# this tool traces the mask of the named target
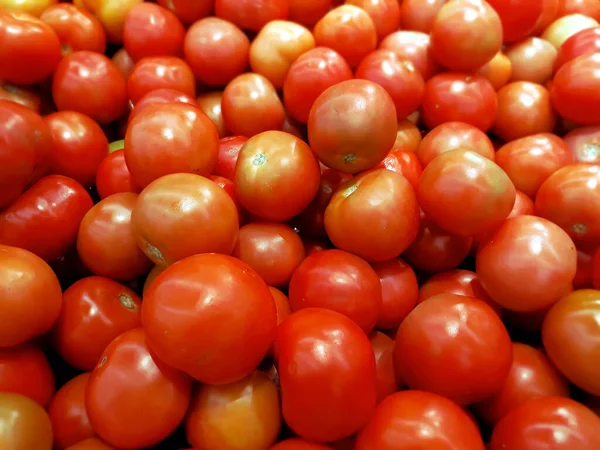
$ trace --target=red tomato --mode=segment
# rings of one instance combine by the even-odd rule
[[[497,228],[508,216],[515,202],[516,195],[514,186],[504,171],[492,161],[474,152],[466,150],[454,150],[442,154],[433,159],[424,170],[420,180],[417,195],[422,210],[434,223],[450,233],[465,237],[471,237]]]
[[[160,56],[177,56],[182,53],[185,30],[177,16],[167,9],[153,3],[141,3],[132,7],[125,18],[123,33],[124,47],[133,60],[137,61],[145,57]]]
[[[367,333],[371,331],[379,318],[382,302],[382,288],[378,275],[368,263],[359,257],[347,252],[335,249],[323,251],[311,254],[298,266],[291,279],[288,292],[291,310],[296,311],[301,309],[318,307],[332,310],[347,316],[360,326]]]
[[[383,161],[376,165],[373,169],[383,168],[399,174],[408,180],[415,191],[418,188],[419,180],[422,173],[422,167],[416,154],[411,151],[404,151],[399,149],[390,151]]]
[[[235,176],[235,170],[239,154],[243,146],[248,140],[248,138],[241,136],[232,136],[223,138],[219,142],[219,150],[218,161],[216,166],[212,173],[214,175],[223,177],[230,180],[234,180]]]
[[[186,61],[199,81],[210,86],[224,86],[247,69],[249,62],[250,41],[243,31],[231,22],[215,17],[209,17],[194,23],[188,30],[185,37],[184,52]]]
[[[37,87],[17,86],[0,80],[0,100],[8,100],[12,102],[20,104],[35,112],[40,113],[42,99],[39,91]]]
[[[8,208],[0,214],[0,244],[22,248],[30,251],[47,261],[52,261],[66,254],[76,241],[78,231],[81,221],[93,205],[93,201],[85,189],[73,179],[60,175],[50,175],[41,179],[23,194]]]
[[[240,380],[254,370],[266,355],[274,340],[277,323],[276,310],[272,296],[267,286],[255,271],[242,261],[225,255],[211,254],[201,254],[184,259],[163,271],[147,289],[142,310],[142,322],[148,338],[149,345],[159,358],[174,367],[185,371],[201,382],[212,384],[224,384]]]
[[[544,0],[532,0],[524,3],[519,0],[488,0],[488,2],[497,12],[502,22],[503,34],[504,43],[510,43],[519,41],[529,35],[536,25],[539,18],[543,12],[544,4]]]
[[[401,4],[401,28],[408,30],[415,30],[420,32],[429,33],[431,30],[436,17],[439,11],[446,2],[446,0],[403,0]]]
[[[96,176],[96,189],[101,200],[113,194],[129,192],[136,193],[141,192],[141,188],[134,182],[125,160],[124,150],[118,150],[107,155],[100,164]]]
[[[145,95],[154,90],[162,88],[167,88],[177,90],[191,97],[195,97],[196,93],[196,84],[193,72],[185,61],[175,56],[156,56],[143,58],[136,63],[127,81],[127,88],[129,100],[135,104]]]
[[[419,304],[405,319],[398,330],[394,355],[398,375],[411,389],[420,389],[442,395],[462,405],[467,405],[483,400],[499,390],[507,378],[512,362],[512,350],[510,338],[506,329],[495,311],[484,302],[476,298],[448,293],[443,293],[432,297]],[[431,351],[432,345],[436,348],[435,352]]]
[[[115,338],[126,331],[141,326],[140,312],[141,308],[141,298],[132,290],[110,279],[101,277],[87,277],[76,282],[63,293],[63,306],[59,317],[53,329],[53,337],[54,347],[61,357],[72,366],[81,370],[92,370],[99,360],[102,353],[108,344]]]
[[[19,449],[52,450],[53,446],[52,425],[46,411],[38,404],[27,397],[13,393],[0,392],[0,422],[4,425],[0,429],[0,447],[8,449]]]
[[[272,21],[277,20],[286,20],[288,13],[288,2],[285,0],[215,0],[215,15],[231,22],[243,29],[254,31],[259,31],[263,26]]]
[[[279,131],[268,131],[250,138],[244,145],[239,153],[235,171],[236,195],[242,206],[252,214],[264,220],[275,221],[289,220],[304,210],[315,197],[319,188],[320,170],[318,163],[310,148],[305,142],[293,135]]]
[[[541,84],[545,83],[552,77],[554,62],[556,58],[557,52],[556,48],[549,42],[543,39],[532,37],[511,46],[506,50],[506,54],[511,64],[511,77],[512,81],[524,81]]]
[[[286,318],[291,314],[291,311],[288,298],[283,292],[276,288],[269,286],[269,289],[273,297],[275,303],[277,314],[277,323],[278,325]]]
[[[398,30],[400,26],[400,6],[398,1],[394,0],[346,0],[345,4],[355,5],[365,10],[369,15],[373,21],[377,34],[378,42],[390,34]]]
[[[192,23],[208,15],[212,12],[214,0],[196,0],[192,2],[188,0],[158,0],[158,4],[170,10],[177,15],[177,16],[183,23],[188,24]]]
[[[401,450],[405,448],[421,448],[425,449],[444,448],[452,448],[470,450],[484,450],[485,446],[476,425],[466,412],[450,400],[432,393],[413,390],[396,393],[385,399],[377,408],[367,425],[359,432],[356,443],[356,450]]]
[[[556,72],[565,64],[582,55],[600,52],[600,28],[598,27],[584,29],[573,35],[564,42],[559,48],[554,65],[554,72]]]
[[[156,359],[149,349],[146,337],[142,328],[136,328],[120,335],[108,345],[90,376],[85,396],[85,404],[90,421],[96,433],[107,442],[117,447],[140,448],[156,444],[169,435],[176,429],[184,417],[190,402],[192,380],[186,375]]]
[[[294,438],[295,439],[288,439],[280,442],[270,448],[270,450],[332,450],[331,447]]]
[[[10,246],[0,245],[0,309],[3,313],[0,317],[0,348],[10,347],[26,342],[47,332],[58,318],[62,303],[62,292],[58,279],[50,267],[41,258],[26,250]],[[22,274],[16,278],[15,274]],[[27,304],[27,308],[22,307]]]
[[[600,193],[600,165],[584,164],[579,163],[568,165],[558,170],[548,177],[538,191],[535,205],[537,215],[548,219],[555,223],[565,230],[573,240],[579,243],[597,244],[600,240],[600,210],[597,206]]]
[[[46,357],[42,351],[33,345],[27,344],[23,345],[6,348],[0,348],[0,391],[21,394],[35,401],[45,408],[48,406],[54,394],[55,384],[54,375]]]
[[[496,154],[496,162],[510,178],[516,188],[534,199],[540,187],[546,179],[559,169],[573,162],[573,157],[566,142],[554,134],[548,133],[540,133],[518,139],[508,143],[501,147]]]
[[[590,53],[578,57],[566,63],[559,69],[554,78],[550,90],[552,104],[556,110],[563,118],[581,125],[596,125],[600,123],[600,112],[597,107],[600,100],[600,53]]]
[[[278,391],[276,385],[264,372],[255,371],[242,380],[227,385],[202,385],[195,391],[184,423],[188,442],[200,449],[228,449],[244,447],[250,449],[267,449],[277,441],[281,425],[281,417]]]
[[[237,199],[236,192],[236,187],[234,182],[226,178],[214,175],[210,175],[208,178],[224,190],[228,194],[235,204],[238,215],[240,227],[246,222],[246,212],[245,212]]]
[[[493,300],[505,308],[520,312],[532,312],[541,310],[555,302],[563,295],[571,290],[571,285],[576,272],[577,257],[575,246],[566,233],[553,223],[545,219],[528,215],[524,215],[508,219],[500,229],[479,245],[476,262],[476,272],[484,288]],[[509,266],[505,261],[512,261]]]
[[[363,427],[371,416],[375,408],[377,397],[377,374],[374,353],[368,338],[354,322],[338,313],[320,308],[307,308],[292,314],[278,327],[275,345],[281,389],[283,418],[293,431],[303,438],[318,442],[330,442],[349,436]]]
[[[265,131],[282,129],[285,118],[285,110],[272,83],[266,78],[259,74],[247,73],[234,78],[227,86],[224,91],[221,106],[223,118],[226,129],[230,130],[232,134],[250,137]]]
[[[79,442],[69,447],[65,450],[115,450],[115,447],[107,444],[101,440],[97,438],[93,437],[94,438],[89,438]]]
[[[143,109],[152,104],[173,103],[183,103],[197,108],[201,108],[198,102],[195,98],[174,89],[165,88],[163,89],[158,89],[151,91],[142,97],[135,105],[128,116],[127,120],[129,124]]]
[[[54,72],[61,59],[61,42],[52,28],[37,18],[28,14],[19,12],[13,12],[2,10],[0,14],[0,42],[2,42],[2,49],[0,53],[0,79],[11,83],[28,85],[44,81]]]
[[[219,91],[214,92],[210,92],[200,95],[197,99],[197,103],[201,110],[206,114],[216,127],[220,139],[223,138],[229,134],[224,122],[221,106],[223,92]]]
[[[124,148],[126,163],[133,178],[139,186],[145,187],[164,175],[180,173],[190,173],[206,176],[210,174],[216,165],[218,157],[218,147],[219,137],[214,125],[208,117],[196,107],[181,103],[161,103],[147,106],[134,117],[127,129]]]
[[[73,378],[60,388],[56,393],[48,409],[48,413],[52,424],[55,448],[61,450],[95,436],[94,431],[90,423],[85,404],[85,393],[88,383],[91,374],[86,372]]]
[[[342,81],[323,92],[315,102],[310,112],[308,124],[308,134],[311,147],[321,162],[331,168],[347,173],[357,173],[371,168],[383,160],[392,148],[396,137],[397,121],[393,100],[381,86],[366,80],[357,80]]]
[[[371,262],[383,262],[397,257],[411,245],[418,233],[419,221],[419,207],[413,186],[402,175],[385,169],[378,169],[357,176],[340,186],[333,196],[325,211],[324,222],[328,237],[336,247],[356,254]]]
[[[59,111],[70,110],[82,113],[101,124],[106,124],[115,120],[124,115],[127,105],[127,86],[123,75],[110,59],[99,53],[88,51],[79,51],[71,54],[62,59],[54,74],[52,88],[53,99]]]
[[[374,331],[369,336],[370,341],[375,355],[377,376],[377,402],[379,403],[398,390],[397,379],[395,372],[393,355],[394,341],[388,336],[378,331]]]
[[[579,13],[590,17],[600,21],[600,5],[593,0],[561,0],[560,5],[558,9],[558,13],[557,17],[561,17],[566,15]]]
[[[381,49],[373,52],[365,57],[356,69],[355,77],[359,79],[365,79],[376,83],[384,88],[390,95],[394,103],[398,120],[404,119],[419,107],[423,97],[425,84],[422,76],[411,61],[401,58],[392,50]]]
[[[83,1],[83,6],[98,18],[106,31],[108,40],[114,43],[122,43],[123,39],[123,32],[124,24],[127,14],[134,6],[143,2],[143,0],[73,0],[76,2]]]
[[[431,40],[429,34],[413,31],[401,30],[403,31],[397,31],[387,36],[380,44],[379,48],[390,50],[397,54],[400,58],[410,60],[426,81],[438,71],[438,65],[433,56],[431,50]]]
[[[581,289],[590,288],[593,286],[594,272],[594,266],[593,259],[596,248],[593,246],[580,246],[577,250],[577,271],[573,283],[574,289]]]
[[[595,126],[578,128],[568,133],[564,137],[564,142],[567,144],[571,151],[575,162],[588,163],[600,163],[600,126]]]
[[[422,118],[426,126],[431,129],[446,122],[459,121],[475,126],[485,132],[489,130],[494,122],[497,109],[496,93],[490,82],[483,76],[473,74],[443,73],[434,76],[427,81],[421,108]]]
[[[374,21],[365,10],[353,5],[345,4],[331,10],[317,22],[313,30],[314,35],[317,46],[330,48],[340,54],[352,68],[356,67],[364,57],[376,49],[377,45],[377,32]]]
[[[600,427],[600,418],[587,408],[571,399],[560,397],[537,397],[526,402],[506,415],[496,426],[492,435],[490,446],[490,450],[502,450],[506,449],[517,450],[549,449],[558,450],[594,450],[600,447],[600,435],[598,431]]]
[[[415,153],[422,139],[421,131],[419,129],[410,119],[405,119],[398,122],[397,128],[396,139],[395,143],[394,143],[392,152],[398,151]],[[408,118],[414,117],[416,113],[414,113]],[[417,116],[418,112],[416,112]]]

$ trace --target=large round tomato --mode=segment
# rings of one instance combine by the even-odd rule
[[[52,425],[46,411],[38,404],[32,400],[19,394],[3,392],[0,392],[0,421],[3,425],[0,429],[0,448],[12,450],[30,449],[33,450],[50,450],[53,448]]]

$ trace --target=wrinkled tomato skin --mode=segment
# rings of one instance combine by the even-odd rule
[[[52,425],[46,411],[38,404],[32,400],[19,394],[0,392],[0,421],[4,425],[0,430],[0,447],[8,449],[19,449],[52,450]]]
[[[141,308],[141,299],[134,291],[108,278],[94,276],[81,279],[69,287],[63,294],[63,305],[60,316],[54,326],[52,335],[54,347],[61,357],[69,364],[77,369],[91,371],[98,362],[102,353],[108,344],[115,338],[126,331],[141,326],[140,312]]]
[[[191,378],[157,359],[148,347],[143,328],[136,328],[122,334],[109,344],[91,374],[85,394],[85,403],[90,421],[97,434],[107,442],[117,447],[134,448],[141,448],[156,444],[171,434],[183,419],[190,402],[192,383]]]
[[[178,90],[191,97],[196,97],[196,84],[193,72],[187,63],[182,59],[172,56],[157,56],[143,58],[136,63],[127,81],[127,89],[129,100],[135,104],[145,95],[154,90],[162,88],[166,88]]]
[[[316,442],[331,442],[350,436],[365,425],[375,408],[377,397],[376,363],[373,350],[368,338],[354,322],[339,313],[319,308],[308,308],[294,313],[282,322],[278,328],[275,347],[282,397],[282,411],[284,419],[291,429],[301,437]],[[318,356],[322,350],[317,350],[322,348],[329,357],[323,358]],[[305,367],[300,372],[297,367]]]
[[[93,205],[93,201],[87,191],[73,179],[60,175],[50,175],[41,179],[16,200],[12,205],[0,214],[0,244],[9,245],[29,250],[48,262],[63,256],[75,242],[80,222]]]
[[[378,407],[368,423],[358,434],[356,444],[356,450],[401,450],[405,448],[438,448],[480,450],[485,449],[481,436],[474,422],[464,410],[450,400],[432,393],[414,390],[395,393],[386,398]]]
[[[100,164],[96,176],[96,189],[101,200],[113,194],[130,192],[133,193],[140,193],[142,188],[136,184],[127,166],[125,159],[124,150],[120,149],[107,155]]]
[[[36,347],[30,344],[18,346],[3,349],[0,347],[0,391],[16,393],[26,396],[35,401],[43,407],[47,408],[54,394],[55,386],[55,380],[54,375],[46,357],[42,351]]]
[[[232,136],[223,138],[219,142],[219,151],[217,164],[212,173],[212,175],[221,176],[233,181],[235,177],[235,169],[239,153],[244,145],[248,140],[248,138],[241,136]]]
[[[592,411],[576,401],[562,397],[552,396],[548,397],[538,397],[530,400],[513,410],[498,423],[494,429],[489,450],[542,450],[550,448],[554,450],[594,450],[600,447],[600,435],[598,431],[600,427],[600,418]]]
[[[62,450],[67,448],[84,440],[94,437],[95,433],[89,421],[85,405],[85,393],[90,376],[89,371],[73,378],[60,388],[56,393],[48,409],[48,413],[53,427],[54,444],[57,449]]]
[[[52,28],[37,18],[26,13],[5,11],[3,9],[0,13],[0,41],[2,45],[0,52],[0,79],[11,83],[27,85],[42,82],[54,72],[61,59],[61,42]]]

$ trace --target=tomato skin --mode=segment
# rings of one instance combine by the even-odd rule
[[[377,402],[378,404],[390,395],[399,390],[398,389],[397,377],[395,372],[393,354],[394,342],[389,336],[377,331],[373,331],[369,336],[370,341],[375,355],[377,376]]]
[[[600,426],[600,418],[583,405],[568,398],[560,397],[538,397],[528,401],[512,411],[497,424],[493,432],[490,445],[490,450],[500,450],[504,449],[519,450],[539,450],[551,448],[557,450],[592,450],[600,448],[600,436],[597,432]]]
[[[600,163],[600,126],[593,126],[578,128],[566,134],[563,139],[572,152],[574,161],[584,163]]]
[[[182,420],[190,403],[192,380],[186,375],[156,359],[148,347],[147,341],[143,328],[137,328],[124,333],[112,341],[107,347],[90,376],[85,396],[85,403],[91,424],[98,435],[113,446],[129,448],[140,448],[156,444],[173,432]]]
[[[549,306],[570,290],[576,272],[577,256],[575,245],[565,232],[553,223],[543,218],[527,215],[523,215],[506,220],[500,229],[480,244],[476,260],[476,272],[485,290],[495,302],[508,309],[519,312],[535,312]],[[506,260],[512,261],[510,267],[505,264]]]
[[[396,149],[391,151],[380,163],[376,165],[373,169],[383,168],[399,174],[403,176],[407,179],[415,190],[417,189],[420,177],[422,173],[422,167],[416,154],[412,151]]]
[[[53,99],[59,111],[68,110],[79,112],[84,114],[102,125],[110,123],[124,115],[127,105],[127,89],[125,78],[110,59],[99,53],[88,51],[79,51],[64,57],[57,67],[53,77],[52,90]]]
[[[127,88],[129,99],[135,104],[145,95],[154,90],[162,88],[167,88],[177,90],[191,97],[195,97],[196,93],[196,84],[193,72],[189,66],[184,60],[174,56],[155,56],[143,58],[136,63],[127,81]]]
[[[212,172],[212,175],[220,176],[233,181],[235,177],[235,170],[239,153],[246,142],[247,142],[248,138],[241,136],[231,136],[222,138],[219,142],[219,152],[217,165]]]
[[[128,116],[128,124],[132,121],[134,117],[140,113],[143,109],[152,104],[163,103],[183,103],[198,108],[200,108],[198,101],[193,97],[174,89],[165,88],[161,89],[157,89],[149,92],[138,101]]]
[[[578,57],[564,64],[555,75],[550,91],[552,104],[556,110],[563,118],[581,125],[600,125],[600,113],[596,106],[600,100],[600,53],[590,53]]]
[[[54,444],[57,449],[61,450],[95,436],[94,431],[88,417],[85,405],[85,393],[91,373],[87,372],[73,378],[60,388],[56,393],[48,409],[48,413],[52,424],[54,439]]]
[[[52,450],[52,426],[49,418],[45,410],[38,404],[27,397],[13,393],[0,392],[0,422],[4,425],[0,430],[0,447],[8,449],[19,449]]]
[[[140,312],[141,308],[141,298],[132,290],[108,278],[94,276],[83,278],[72,285],[63,293],[63,306],[59,317],[53,328],[53,339],[54,347],[61,357],[72,366],[81,370],[91,371],[99,361],[100,356],[108,344],[115,338],[126,331],[141,326]]]
[[[61,59],[61,44],[56,34],[52,28],[37,18],[26,13],[5,11],[0,11],[0,39],[2,50],[0,54],[0,79],[16,84],[28,85],[42,82],[54,72]]]
[[[562,44],[558,50],[558,51],[554,65],[554,71],[555,73],[565,64],[582,55],[599,52],[600,50],[600,28],[595,27],[585,29],[573,35]]]
[[[126,17],[129,12],[134,6],[143,2],[143,0],[83,0],[83,6],[91,12],[102,24],[106,32],[108,41],[119,45],[123,41],[123,30]]]
[[[39,114],[41,110],[41,104],[42,102],[41,95],[36,87],[20,86],[20,87],[0,80],[0,100],[6,100],[20,104]]]
[[[430,129],[449,121],[460,121],[474,126],[485,132],[489,130],[493,124],[496,115],[497,107],[496,93],[490,82],[482,75],[454,73],[443,73],[430,77],[425,86],[425,91],[421,107],[422,118],[426,126]]]
[[[579,163],[568,165],[558,170],[548,177],[538,191],[535,202],[536,214],[552,221],[565,230],[576,243],[583,243],[598,244],[600,240],[600,211],[597,207],[598,196],[600,195],[600,186],[596,184],[600,178],[600,165]]]
[[[433,393],[412,390],[395,393],[385,399],[378,407],[368,423],[358,434],[356,445],[356,450],[400,450],[404,448],[441,448],[447,448],[471,450],[484,450],[485,448],[478,429],[467,413],[450,400]]]
[[[440,9],[447,2],[444,0],[403,0],[401,6],[401,28],[408,30],[414,30],[426,33],[430,33],[434,21]]]
[[[394,358],[399,377],[412,389],[425,390],[442,395],[462,405],[468,405],[485,399],[501,388],[508,375],[512,362],[512,350],[510,338],[502,322],[494,310],[484,302],[476,298],[448,293],[443,293],[432,297],[419,304],[403,321],[398,330],[394,352]],[[441,351],[433,353],[427,350],[433,345]],[[442,372],[436,372],[435,368],[443,368]]]
[[[416,31],[400,30],[389,35],[381,41],[379,49],[385,49],[390,50],[397,54],[400,58],[409,60],[421,74],[426,81],[437,72],[439,68],[437,63],[433,57],[431,50],[431,40],[429,34]]]
[[[73,179],[60,175],[50,175],[41,179],[23,194],[8,208],[0,214],[0,244],[22,248],[31,251],[46,261],[51,261],[62,256],[72,247],[76,240],[80,222],[93,205],[93,201],[85,189]]]
[[[476,73],[486,78],[491,84],[494,89],[498,90],[507,84],[510,80],[512,76],[512,63],[505,53],[501,50],[486,64],[478,69]]]
[[[222,113],[221,104],[223,95],[223,91],[216,91],[210,92],[198,96],[197,103],[200,109],[206,114],[216,127],[220,139],[221,139],[229,135],[229,131],[226,129]]]
[[[115,447],[107,444],[101,440],[95,437],[92,437],[79,442],[69,447],[65,450],[115,450]]]
[[[267,286],[257,273],[245,263],[227,255],[201,254],[186,258],[171,266],[161,273],[147,289],[142,309],[142,321],[151,349],[167,364],[185,371],[201,382],[212,384],[224,384],[242,379],[255,369],[267,353],[275,337],[277,316],[273,298]],[[214,352],[215,347],[223,350]]]
[[[288,13],[288,2],[283,0],[215,0],[215,14],[216,16],[229,21],[243,29],[257,32],[266,24],[274,20],[286,20]]]
[[[0,348],[0,391],[20,394],[30,398],[46,409],[54,394],[55,386],[55,382],[54,375],[46,357],[42,351],[29,343],[24,345],[7,348]]]
[[[140,186],[145,187],[162,176],[175,173],[192,173],[205,176],[209,175],[216,165],[218,158],[218,146],[219,138],[215,126],[201,110],[191,105],[180,103],[161,103],[147,106],[135,116],[127,128],[124,151],[127,165],[133,178]],[[170,136],[169,140],[163,137]]]
[[[372,330],[379,317],[382,300],[382,287],[377,273],[361,258],[345,251],[335,249],[314,253],[306,257],[296,270],[291,279],[288,290],[290,306],[292,311],[308,308],[325,308],[335,311],[348,317],[356,323],[367,333]]]
[[[294,313],[281,323],[278,328],[275,346],[281,388],[283,417],[292,430],[300,436],[316,442],[330,442],[344,438],[359,430],[368,420],[375,408],[377,392],[376,367],[374,353],[368,338],[354,322],[339,313],[319,308],[308,308]],[[320,358],[322,348],[329,357]],[[305,367],[301,372],[296,367]]]
[[[288,439],[284,441],[281,441],[270,448],[270,450],[331,450],[331,447],[319,444],[306,441],[301,439],[294,438],[292,439]]]
[[[122,47],[114,54],[111,60],[124,77],[126,79],[128,78],[135,65],[135,63],[131,58],[124,47]]]
[[[113,194],[130,192],[133,193],[140,193],[142,189],[135,183],[126,163],[125,159],[124,150],[118,150],[107,155],[100,164],[96,176],[96,189],[101,200]]]
[[[516,42],[528,36],[535,26],[543,11],[544,5],[544,0],[533,0],[525,5],[518,0],[489,0],[488,2],[497,12],[502,22],[503,34],[504,43],[509,43]]]

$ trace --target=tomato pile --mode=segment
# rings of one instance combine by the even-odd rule
[[[600,0],[0,0],[0,450],[600,450]]]

